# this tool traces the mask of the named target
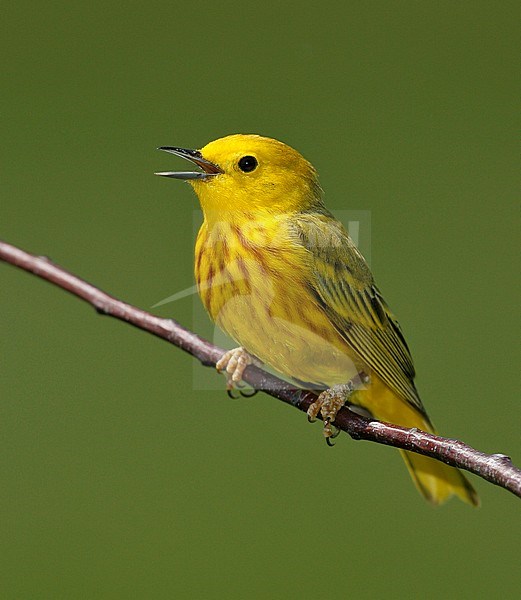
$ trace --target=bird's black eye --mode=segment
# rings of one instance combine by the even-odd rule
[[[239,168],[244,172],[248,173],[253,171],[258,165],[257,159],[252,156],[248,155],[241,158],[238,163]]]

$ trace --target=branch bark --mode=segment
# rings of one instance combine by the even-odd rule
[[[119,319],[169,342],[195,357],[205,366],[213,367],[225,351],[183,327],[174,320],[160,318],[115,298],[53,263],[46,257],[33,255],[0,240],[0,259],[37,276],[65,290],[93,306],[97,312]],[[494,484],[504,488],[521,498],[521,470],[513,465],[510,458],[503,454],[486,454],[478,451],[459,440],[444,438],[413,429],[408,429],[366,418],[357,414],[345,407],[337,415],[335,426],[349,434],[355,440],[367,440],[419,453],[468,471]],[[253,365],[245,369],[244,380],[256,390],[261,390],[270,395],[305,412],[317,396],[312,392],[297,388]]]

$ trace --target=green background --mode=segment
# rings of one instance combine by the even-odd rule
[[[517,3],[438,1],[281,3],[131,2],[21,2],[3,4],[1,28],[1,162],[0,237],[33,252],[45,255],[111,293],[144,308],[192,284],[193,220],[197,201],[187,185],[154,177],[153,171],[186,167],[176,158],[154,151],[159,144],[198,147],[227,133],[260,133],[284,140],[301,151],[319,170],[328,205],[333,209],[371,211],[371,266],[381,289],[400,320],[414,355],[423,400],[441,431],[488,452],[505,452],[521,463],[517,339],[518,263],[515,240],[519,234],[515,175],[517,115]],[[234,402],[225,397],[223,382],[178,350],[146,334],[104,317],[56,288],[8,266],[0,265],[0,342],[2,598],[499,598],[513,597],[519,590],[520,503],[512,494],[472,477],[484,504],[478,511],[454,501],[437,510],[421,501],[395,450],[342,437],[332,451],[323,443],[319,426],[308,426],[304,415],[266,396]],[[155,310],[204,331],[191,296]],[[203,373],[216,379],[213,391],[194,388]]]

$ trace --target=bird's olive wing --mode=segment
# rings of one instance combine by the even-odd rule
[[[399,325],[374,283],[369,267],[341,224],[331,215],[325,212],[301,215],[293,224],[298,241],[306,248],[310,263],[308,287],[336,329],[363,362],[372,370],[396,393],[423,413],[425,412],[413,382],[415,372],[410,353]]]

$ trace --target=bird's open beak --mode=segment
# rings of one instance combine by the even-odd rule
[[[156,175],[179,179],[185,180],[198,179],[208,179],[224,172],[219,166],[205,159],[198,150],[193,150],[175,147],[159,147],[158,149],[175,155],[188,160],[195,164],[203,170],[201,171],[171,172],[157,172]]]

